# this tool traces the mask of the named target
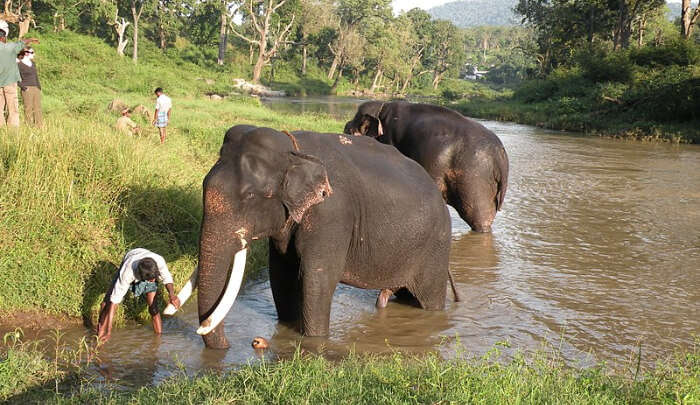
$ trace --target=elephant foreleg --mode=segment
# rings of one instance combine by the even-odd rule
[[[329,268],[317,265],[307,266],[302,265],[302,281],[303,285],[302,289],[303,293],[302,304],[302,333],[307,336],[327,336],[329,332],[330,314],[333,295],[337,284],[339,282],[338,271],[334,268]]]

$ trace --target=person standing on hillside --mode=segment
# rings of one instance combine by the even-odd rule
[[[0,123],[0,127],[4,127],[6,123],[3,109],[7,108],[8,114],[7,121],[7,125],[11,127],[19,127],[19,110],[17,92],[17,84],[21,79],[17,62],[17,55],[26,46],[35,43],[40,43],[36,38],[27,38],[13,42],[7,42],[7,37],[9,34],[9,26],[4,20],[0,20]]]
[[[164,143],[166,136],[166,128],[170,119],[170,115],[172,108],[172,101],[169,97],[165,95],[162,88],[158,87],[154,92],[157,98],[153,120],[153,125],[159,128],[161,145]]]
[[[25,115],[25,119],[29,125],[39,128],[43,126],[41,103],[41,86],[38,77],[37,69],[36,65],[33,61],[35,51],[28,47],[18,53],[18,67],[21,78],[19,85],[21,91]]]

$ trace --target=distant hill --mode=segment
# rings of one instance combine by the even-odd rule
[[[448,3],[428,9],[428,13],[434,18],[452,21],[456,25],[463,28],[488,25],[491,26],[499,26],[518,25],[520,22],[520,17],[515,14],[512,10],[518,2],[518,0],[463,0]],[[670,11],[667,15],[670,20],[680,17],[681,11],[681,3],[673,2],[667,2]]]
[[[513,7],[517,4],[518,0],[462,0],[448,3],[429,9],[428,12],[434,18],[452,21],[456,25],[463,28],[488,25],[493,26],[515,25],[519,24],[520,20],[512,11]]]

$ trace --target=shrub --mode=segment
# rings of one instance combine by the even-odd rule
[[[700,62],[700,46],[696,45],[689,41],[681,40],[677,40],[667,44],[656,46],[647,46],[631,50],[629,56],[631,61],[640,66],[647,66],[651,67],[676,65],[681,66],[688,66],[696,64]]]
[[[632,81],[634,70],[634,66],[627,54],[623,52],[612,53],[606,55],[600,51],[590,51],[582,53],[578,56],[578,60],[581,66],[583,76],[589,80],[595,82],[613,82],[628,83]]]

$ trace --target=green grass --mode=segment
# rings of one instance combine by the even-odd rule
[[[542,404],[696,404],[700,402],[700,353],[696,349],[676,356],[650,370],[637,370],[635,366],[615,372],[603,365],[584,369],[567,367],[556,350],[546,349],[530,354],[517,354],[511,361],[502,359],[497,347],[481,358],[473,358],[462,354],[456,359],[447,361],[434,354],[417,356],[398,353],[390,355],[351,355],[339,361],[332,361],[318,355],[308,355],[297,352],[292,358],[273,363],[263,362],[244,366],[237,370],[217,373],[205,373],[191,379],[183,375],[172,377],[157,386],[126,392],[95,387],[80,381],[76,375],[54,372],[50,363],[43,360],[35,349],[14,348],[6,356],[8,366],[0,369],[0,377],[11,383],[0,383],[0,400],[6,399],[11,403],[62,403],[143,404],[166,403],[201,404],[241,403],[249,404],[334,403],[426,404],[431,403]],[[25,378],[17,388],[11,382]],[[24,363],[34,367],[20,369]]]

